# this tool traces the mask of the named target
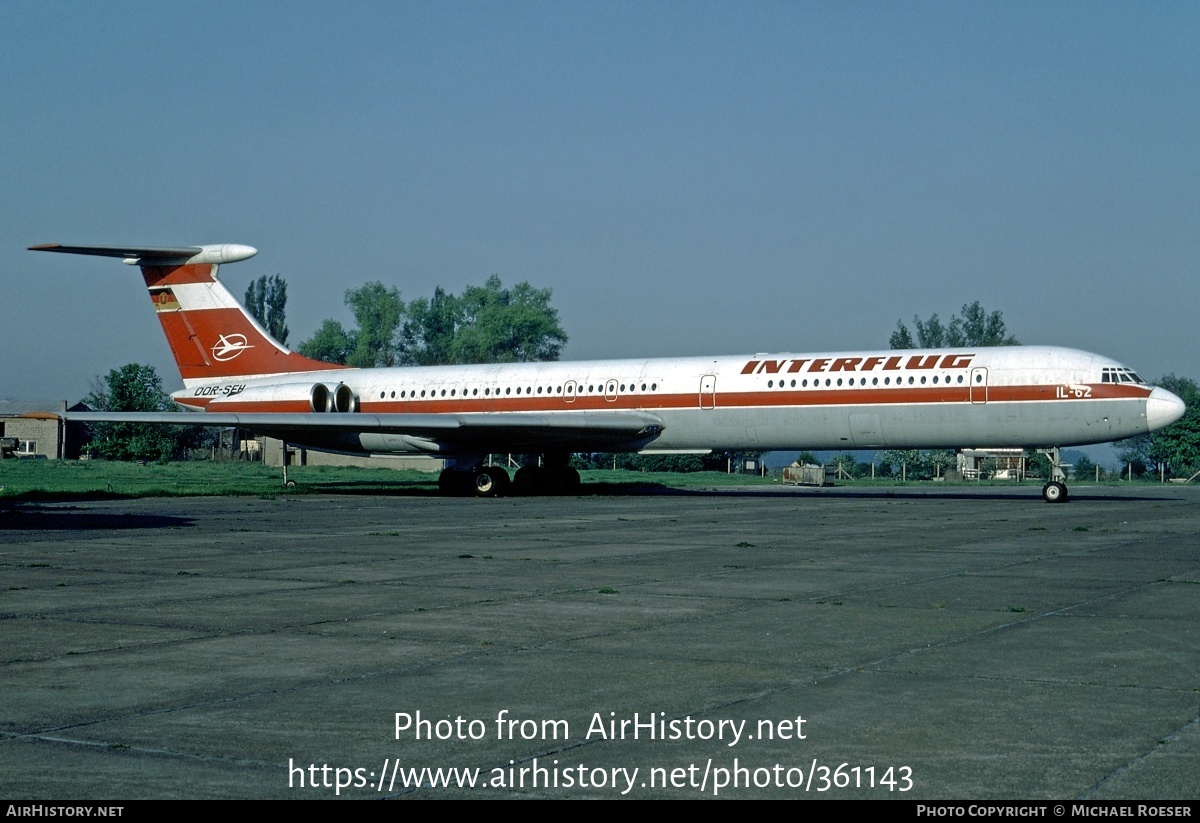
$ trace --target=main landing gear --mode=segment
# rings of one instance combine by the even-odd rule
[[[487,466],[464,469],[452,467],[444,469],[438,479],[439,490],[444,496],[468,496],[491,497],[500,496],[508,492],[511,484],[507,473],[502,467]]]
[[[1064,503],[1068,501],[1068,490],[1065,482],[1067,478],[1063,469],[1064,465],[1061,460],[1061,453],[1058,447],[1047,449],[1037,449],[1040,453],[1044,454],[1049,458],[1051,465],[1051,479],[1043,486],[1042,495],[1045,501],[1049,503]]]
[[[489,497],[516,495],[572,494],[578,491],[581,485],[579,473],[567,464],[569,455],[542,455],[542,465],[528,465],[520,467],[511,480],[503,467],[478,465],[482,460],[469,461],[459,460],[452,466],[443,470],[438,479],[439,490],[443,495]]]
[[[567,465],[555,466],[522,466],[516,473],[513,483],[515,493],[525,495],[568,494],[577,492],[581,485],[579,472]]]

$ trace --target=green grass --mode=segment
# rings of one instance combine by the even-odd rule
[[[374,468],[307,466],[289,468],[289,479],[295,482],[295,488],[284,489],[281,468],[254,463],[221,463],[205,461],[186,461],[143,465],[102,461],[0,460],[0,499],[50,499],[54,500],[192,496],[243,496],[272,498],[283,495],[349,494],[437,495],[437,473]],[[750,475],[732,475],[719,472],[676,473],[615,470],[582,470],[582,495],[630,494],[676,490],[684,491],[741,486],[779,486],[778,480]],[[896,478],[838,481],[836,485],[865,488],[883,488],[903,485]],[[943,484],[970,488],[1017,485],[1012,481],[966,481]],[[909,486],[930,486],[929,481],[909,481]],[[1127,487],[1129,482],[1113,482],[1100,484]],[[1031,478],[1025,484],[1033,487],[1042,482]]]
[[[394,494],[433,495],[437,493],[437,473],[373,468],[333,467],[289,467],[289,479],[295,482],[295,488],[284,489],[281,468],[254,463],[220,463],[204,461],[186,461],[143,465],[103,461],[7,460],[0,462],[0,499],[50,499],[54,500],[192,496],[239,496],[268,497],[310,494]],[[771,485],[772,481],[755,477],[709,472],[686,474],[603,470],[581,472],[584,485],[580,494],[607,494],[659,489],[697,489],[736,485]]]
[[[291,467],[288,478],[296,482],[296,488],[284,489],[281,468],[254,463],[219,463],[195,461],[143,465],[101,461],[7,460],[0,463],[0,499],[95,499],[166,496],[272,496],[284,494],[325,493],[332,491],[396,491],[402,489],[431,493],[436,490],[436,476],[421,472],[331,467]]]

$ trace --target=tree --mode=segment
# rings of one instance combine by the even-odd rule
[[[544,361],[557,360],[568,337],[559,324],[557,311],[550,306],[551,289],[537,290],[527,282],[519,283],[511,289],[506,289],[497,275],[491,275],[483,286],[470,286],[458,297],[438,288],[431,300],[415,300],[409,306],[404,335],[411,361],[421,365]]]
[[[280,343],[286,345],[289,331],[286,325],[285,313],[287,296],[286,282],[277,274],[271,277],[262,276],[250,283],[245,296],[245,306],[252,316]]]
[[[1096,466],[1094,462],[1085,455],[1080,455],[1075,461],[1072,470],[1073,476],[1075,480],[1094,480],[1096,476]]]
[[[458,300],[461,314],[459,328],[454,341],[455,363],[466,363],[556,361],[568,338],[559,324],[557,311],[550,307],[551,289],[537,290],[527,282],[521,282],[511,289],[505,289],[498,275],[491,275],[483,287],[468,287]]]
[[[962,306],[962,316],[952,316],[949,325],[943,325],[936,313],[932,314],[927,321],[922,321],[918,316],[914,316],[913,324],[917,332],[917,347],[913,345],[913,336],[903,321],[898,321],[897,328],[891,335],[890,344],[892,349],[996,346],[1019,345],[1018,341],[1008,333],[1001,312],[997,311],[987,313],[978,300]]]
[[[630,471],[690,473],[706,470],[699,455],[644,455],[628,453],[584,453],[571,455],[570,465],[577,470],[604,470],[617,469]]]
[[[92,425],[92,448],[108,460],[166,460],[178,455],[198,437],[199,429],[195,427],[116,423],[97,423]],[[168,412],[174,410],[174,404],[163,391],[161,381],[152,365],[128,364],[118,369],[111,370],[103,381],[96,379],[91,393],[84,398],[85,404],[97,411],[141,412]]]
[[[346,290],[345,301],[355,318],[358,327],[352,338],[354,346],[346,360],[347,365],[365,368],[394,366],[400,364],[403,358],[403,349],[400,332],[406,308],[396,287],[385,287],[380,281],[371,281],[356,289]]]
[[[461,320],[460,300],[439,286],[435,289],[433,297],[428,300],[420,299],[412,301],[407,307],[408,317],[403,328],[409,361],[417,365],[442,365],[455,363],[455,341]]]
[[[314,335],[300,344],[297,349],[301,355],[322,361],[366,368],[398,365],[403,360],[403,343],[400,337],[401,323],[405,315],[406,308],[397,288],[384,286],[381,282],[371,281],[356,289],[348,289],[343,297],[355,319],[357,328],[347,331],[338,320],[326,319]]]
[[[1169,374],[1158,379],[1157,385],[1174,393],[1184,401],[1186,410],[1182,418],[1169,426],[1149,435],[1151,445],[1147,456],[1158,465],[1165,465],[1174,476],[1188,476],[1200,469],[1200,386],[1192,379]]]
[[[644,455],[621,453],[616,455],[616,464],[618,468],[634,471],[688,473],[702,471],[704,467],[701,457],[694,455]]]
[[[1026,449],[1024,456],[1024,472],[1026,477],[1031,477],[1040,478],[1049,481],[1052,477],[1053,471],[1052,464],[1048,456],[1041,452]]]
[[[912,349],[917,347],[908,328],[903,323],[903,321],[898,321],[896,330],[892,333],[889,343],[891,349],[896,350],[903,350]]]
[[[338,320],[326,319],[316,333],[310,338],[299,345],[298,350],[303,356],[324,362],[345,364],[355,348],[355,333],[346,331]]]
[[[837,468],[840,474],[844,474],[852,478],[858,477],[858,461],[854,454],[847,453],[843,453],[835,456],[829,464]]]
[[[917,337],[921,348],[940,348],[948,345],[958,345],[947,340],[948,330],[940,321],[938,314],[933,313],[927,321],[922,322],[918,317],[914,316],[914,324],[917,330]],[[952,315],[952,324],[955,319]]]
[[[944,474],[946,470],[955,468],[958,461],[954,451],[945,449],[921,450],[885,450],[879,453],[880,464],[888,466],[887,474],[881,473],[882,476],[892,475],[905,477],[909,480],[928,480]]]
[[[1118,453],[1118,459],[1122,465],[1118,477],[1123,478],[1131,477],[1141,478],[1146,474],[1149,468],[1147,459],[1137,448],[1127,448]]]
[[[404,361],[405,342],[400,335],[407,308],[396,287],[388,287],[378,281],[371,281],[356,289],[348,289],[344,295],[344,301],[354,317],[357,328],[347,330],[338,320],[326,319],[314,335],[300,344],[297,350],[304,356],[323,361],[365,368],[396,366]]]
[[[313,337],[301,344],[299,353],[318,359],[362,367],[390,366],[404,364],[429,365],[556,360],[567,338],[558,321],[557,311],[550,306],[551,291],[535,289],[525,281],[508,290],[497,275],[492,275],[483,286],[470,286],[459,297],[438,287],[431,299],[417,299],[406,305],[397,289],[375,281],[346,292],[346,303],[353,313],[358,328],[348,331],[335,320],[327,320]]]
[[[1001,312],[995,311],[988,314],[978,301],[962,306],[962,317],[953,317],[947,334],[947,345],[979,347],[984,346],[1002,346],[1019,345],[1018,341],[1008,333]]]
[[[1186,477],[1200,469],[1200,386],[1192,379],[1169,374],[1159,378],[1156,384],[1174,393],[1184,401],[1186,408],[1184,416],[1173,424],[1158,431],[1119,441],[1115,444],[1122,450],[1118,456],[1125,466],[1133,465],[1135,476],[1152,466],[1157,474],[1160,469],[1177,477]]]

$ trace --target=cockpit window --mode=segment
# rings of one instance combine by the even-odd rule
[[[1123,383],[1144,384],[1145,382],[1138,374],[1130,369],[1122,367],[1106,367],[1102,369],[1101,383]]]

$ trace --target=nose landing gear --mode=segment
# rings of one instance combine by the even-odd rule
[[[1061,452],[1059,446],[1048,449],[1037,449],[1040,453],[1044,454],[1049,458],[1051,465],[1051,479],[1043,486],[1042,493],[1043,499],[1048,503],[1064,503],[1068,501],[1068,490],[1065,482],[1067,478],[1061,458]]]

